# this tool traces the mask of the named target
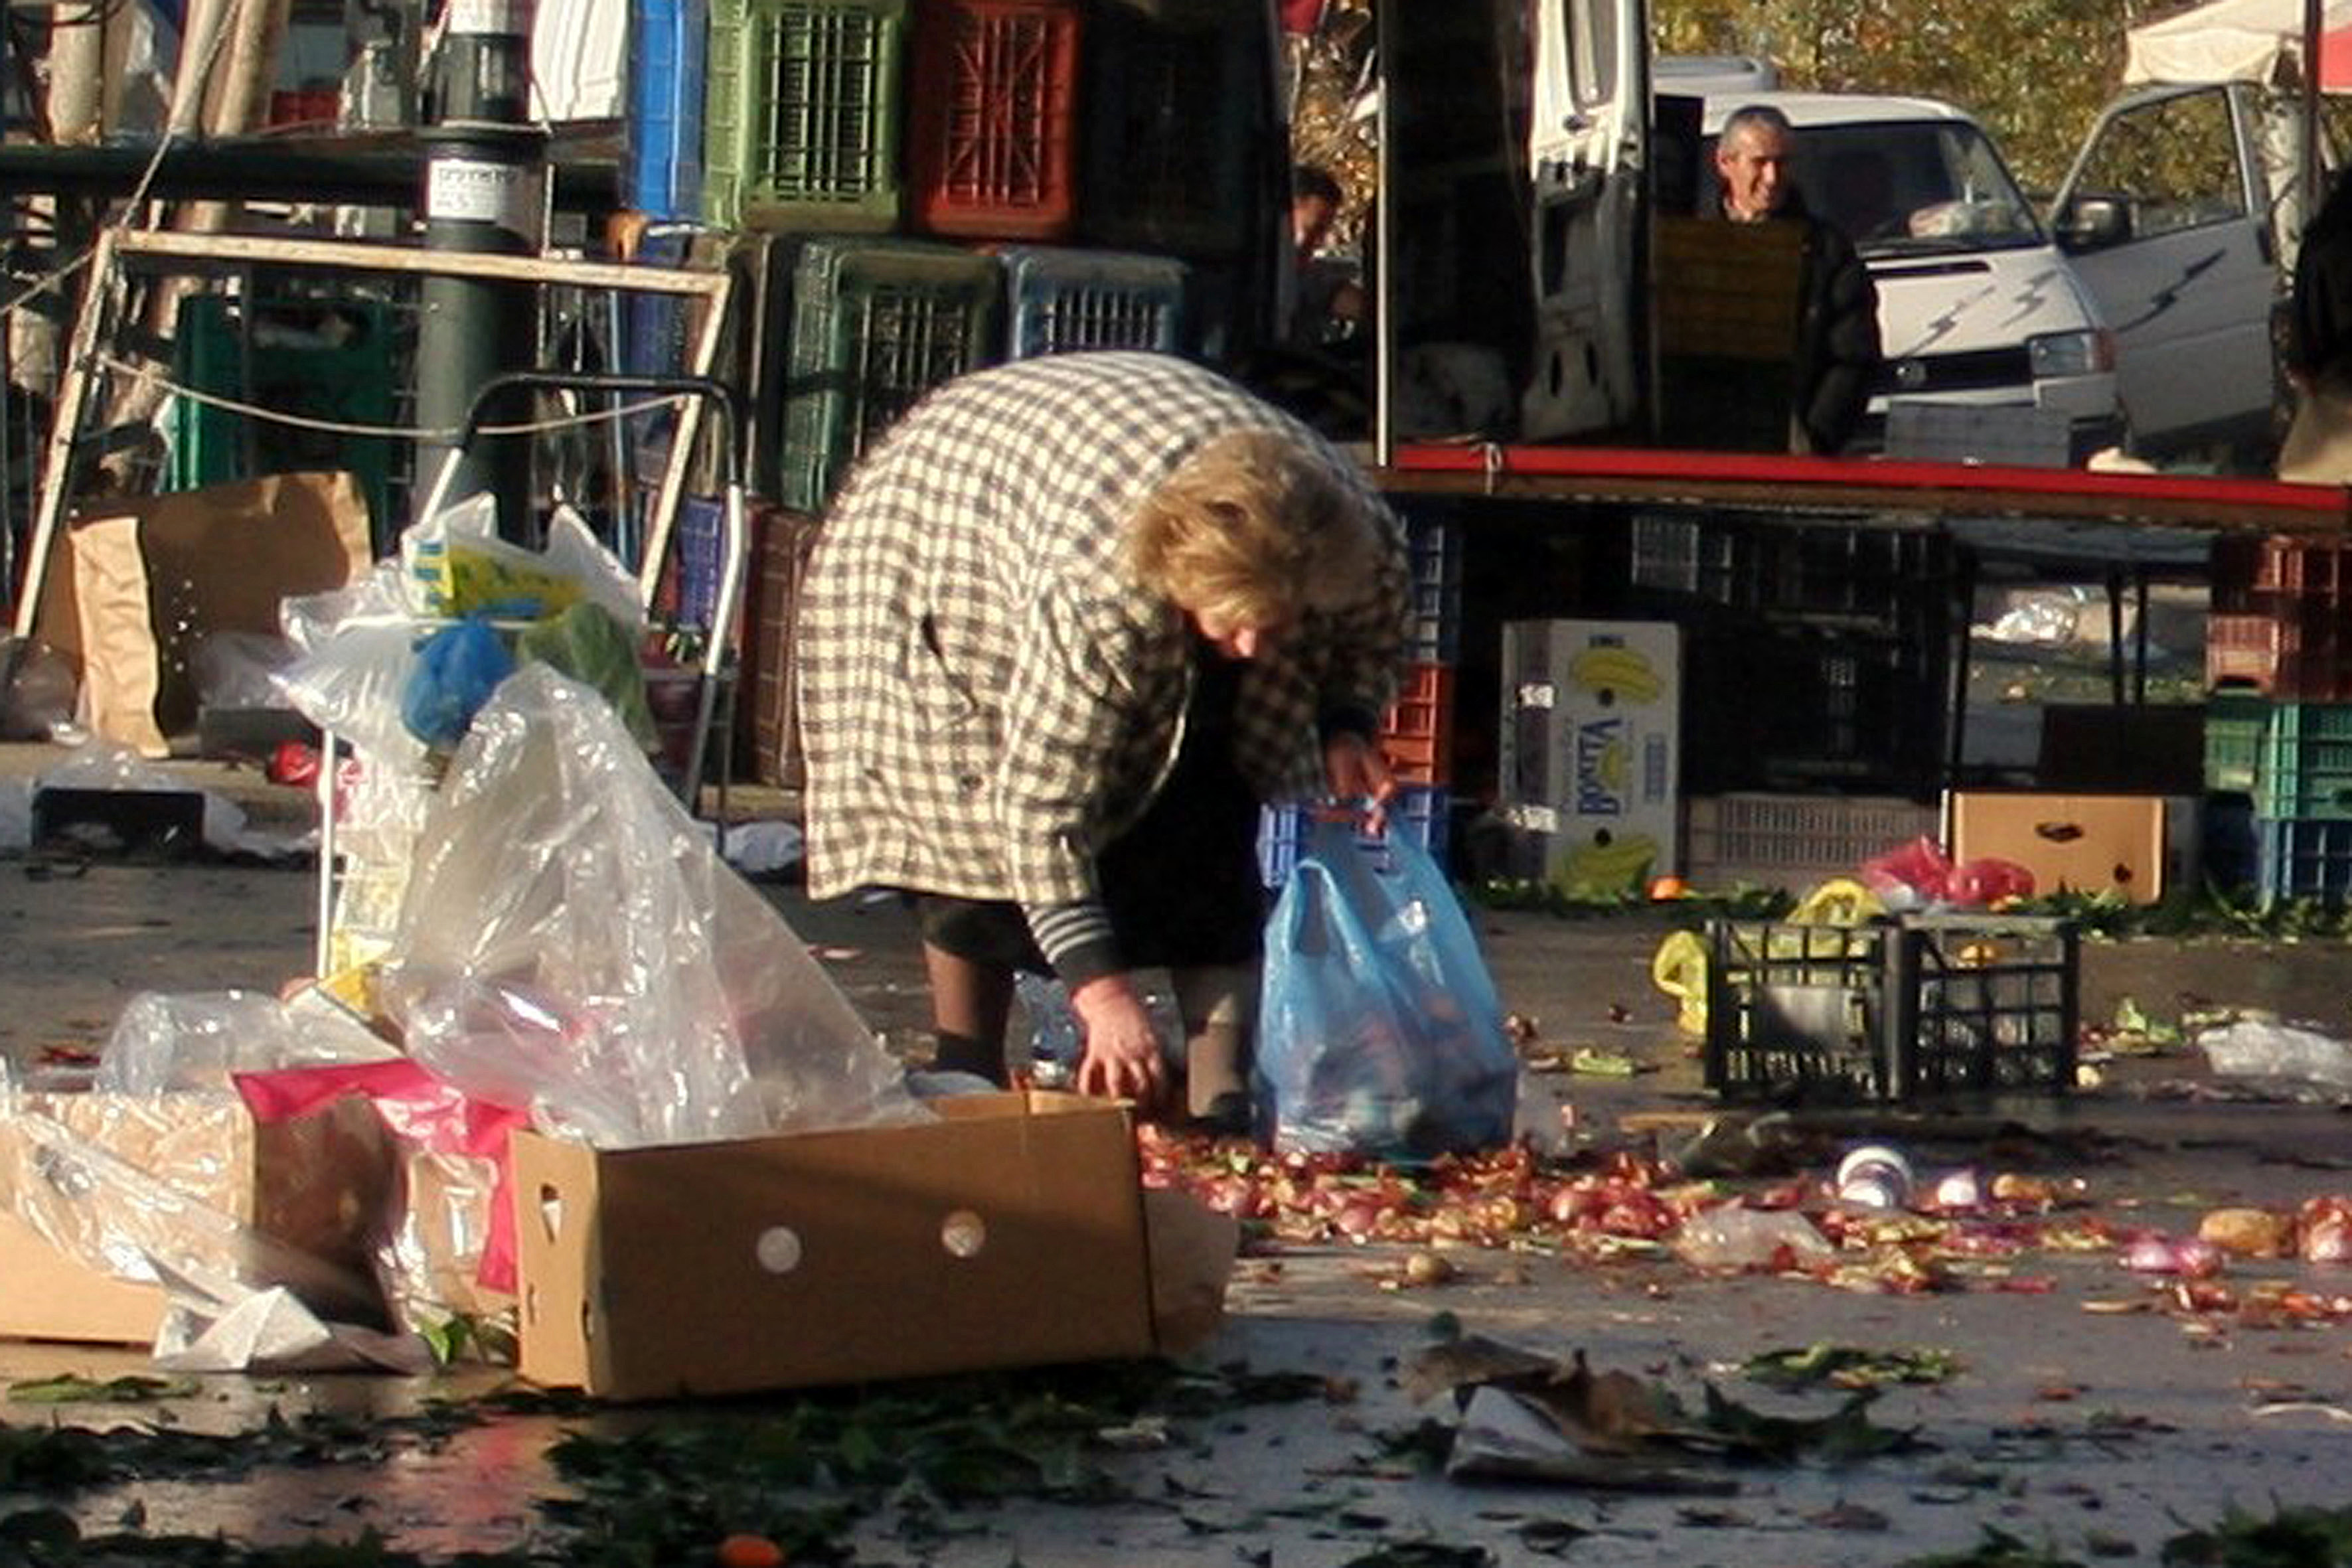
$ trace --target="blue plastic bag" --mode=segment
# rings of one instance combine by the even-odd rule
[[[515,670],[517,662],[488,619],[470,616],[436,631],[421,646],[402,698],[402,719],[408,731],[427,746],[441,750],[454,749],[499,684]]]
[[[1427,853],[1398,834],[1378,843],[1360,842],[1352,823],[1317,819],[1268,921],[1254,1084],[1260,1122],[1281,1151],[1350,1152],[1390,1161],[1411,1161],[1507,1144],[1514,1127],[1518,1061],[1503,1027],[1501,1005],[1471,929],[1449,884]]]

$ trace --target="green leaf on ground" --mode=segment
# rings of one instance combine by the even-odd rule
[[[1798,1389],[1829,1385],[1851,1390],[1895,1384],[1930,1384],[1947,1382],[1961,1371],[1961,1363],[1953,1352],[1930,1346],[1880,1350],[1819,1342],[1803,1348],[1784,1348],[1761,1352],[1746,1362],[1741,1370],[1749,1378],[1777,1388]]]
[[[7,1398],[15,1404],[58,1404],[74,1402],[132,1403],[191,1397],[200,1392],[200,1385],[194,1378],[166,1378],[132,1374],[100,1381],[70,1373],[45,1379],[18,1380],[8,1384]]]
[[[2285,1507],[2264,1518],[2233,1508],[2212,1528],[2187,1532],[2165,1542],[2160,1560],[2168,1568],[2346,1568],[2352,1563],[2352,1508]]]
[[[1975,1547],[1960,1552],[1905,1559],[1899,1568],[2085,1568],[2077,1560],[2061,1555],[2052,1547],[2036,1547],[1994,1526],[1980,1526],[1981,1538]]]

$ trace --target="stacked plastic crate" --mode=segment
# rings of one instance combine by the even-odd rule
[[[1415,518],[1406,524],[1411,578],[1412,627],[1408,664],[1395,701],[1382,718],[1379,742],[1400,784],[1389,811],[1389,833],[1405,835],[1444,865],[1447,858],[1455,674],[1461,620],[1461,542],[1456,523],[1447,517]],[[1258,857],[1266,886],[1278,889],[1295,865],[1314,806],[1295,804],[1263,808]]]
[[[1941,528],[1826,518],[1799,521],[1739,512],[1677,512],[1637,515],[1629,524],[1633,612],[1675,619],[1688,628],[1685,732],[1705,741],[1687,748],[1683,778],[1693,793],[1837,790],[1925,798],[1940,782],[1951,707],[1952,642],[1958,625],[1957,551]]]
[[[2308,899],[2338,905],[2352,898],[2352,621],[2347,618],[2347,596],[2352,596],[2352,541],[2273,535],[2224,538],[2214,549],[2207,640],[2206,784],[2220,805],[2209,816],[2208,866],[2228,867],[2229,804],[2242,798],[2252,823],[2253,880],[2265,902]]]

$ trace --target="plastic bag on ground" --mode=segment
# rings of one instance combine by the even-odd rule
[[[1686,1261],[1702,1268],[1783,1270],[1830,1261],[1836,1251],[1810,1220],[1795,1210],[1756,1210],[1734,1203],[1699,1211],[1683,1222],[1671,1237],[1671,1246]]]
[[[233,802],[212,791],[190,791],[184,779],[144,759],[130,748],[111,742],[91,741],[74,748],[63,760],[41,773],[36,788],[151,791],[200,795],[202,842],[217,852],[247,854],[260,858],[279,858],[309,847],[314,837],[309,830],[274,835],[251,828],[246,813]]]
[[[420,835],[395,936],[387,988],[404,996],[408,1049],[469,1093],[526,1105],[555,1125],[604,1128],[609,1146],[624,1147],[920,1119],[898,1067],[771,903],[721,861],[599,695],[542,666],[526,666],[502,684],[457,750]],[[530,1024],[531,1049],[562,1044],[562,1070],[523,1050],[499,1058],[532,1092],[513,1101],[517,1082],[486,1083],[484,1025],[493,1037],[519,1016]],[[515,1012],[519,997],[543,1017]]]
[[[1360,844],[1352,824],[1316,819],[1269,921],[1254,1085],[1263,1124],[1284,1150],[1351,1151],[1380,1158],[1415,1159],[1504,1145],[1512,1136],[1518,1062],[1503,1026],[1500,1004],[1473,932],[1449,885],[1425,851],[1397,834],[1377,847]]]
[[[2197,1034],[2196,1044],[2206,1052],[2212,1072],[2226,1077],[2283,1079],[2320,1084],[2352,1091],[2352,1042],[2312,1027],[2261,1019],[2242,1018]]]

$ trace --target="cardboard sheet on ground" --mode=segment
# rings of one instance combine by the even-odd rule
[[[352,476],[342,472],[279,475],[89,508],[51,546],[63,553],[45,577],[37,635],[68,660],[82,684],[81,710],[94,733],[154,758],[169,754],[168,737],[194,729],[198,711],[193,658],[200,639],[215,631],[277,636],[282,598],[338,588],[368,570],[370,527],[366,503]]]

